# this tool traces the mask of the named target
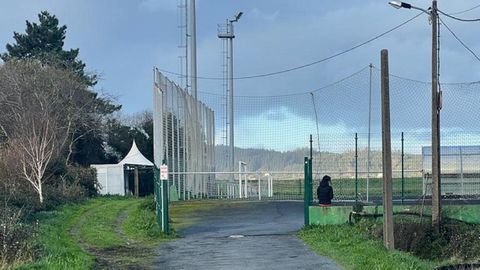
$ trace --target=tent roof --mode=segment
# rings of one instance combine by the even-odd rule
[[[150,166],[154,166],[154,164],[146,158],[143,155],[139,150],[136,145],[135,141],[133,141],[132,146],[129,152],[118,164],[121,165],[137,165]]]

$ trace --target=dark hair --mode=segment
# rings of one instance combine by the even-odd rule
[[[328,186],[329,182],[331,181],[331,177],[327,175],[325,175],[322,179],[320,183],[321,188],[322,187],[324,187]]]

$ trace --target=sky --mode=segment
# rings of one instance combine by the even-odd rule
[[[235,77],[267,73],[290,68],[324,58],[361,43],[409,19],[419,13],[415,10],[395,9],[382,0],[342,1],[292,0],[197,0],[197,48],[198,76],[222,77],[222,44],[217,35],[217,26],[241,10],[245,15],[235,24],[234,57]],[[127,1],[101,0],[20,0],[15,1],[3,1],[0,19],[0,53],[5,51],[4,44],[13,42],[13,31],[25,32],[25,20],[37,21],[37,13],[46,10],[57,16],[61,23],[68,26],[65,49],[80,48],[80,57],[87,65],[88,70],[101,75],[101,79],[95,89],[115,98],[123,107],[124,115],[152,109],[152,66],[174,72],[181,70],[178,57],[184,50],[178,48],[179,40],[177,0],[131,0]],[[429,81],[431,77],[431,27],[425,14],[413,21],[377,40],[341,56],[307,68],[271,77],[235,81],[235,96],[274,96],[304,93],[333,83],[365,68],[371,62],[376,68],[380,66],[380,50],[385,48],[389,50],[390,73],[415,80]],[[480,62],[461,46],[446,30],[442,27],[440,55],[441,59],[440,80],[444,82],[463,82],[480,81]],[[249,117],[241,118],[243,112],[239,111],[238,126],[247,131],[249,119],[264,127],[270,120],[271,111],[288,116],[290,120],[277,119],[280,127],[308,120],[311,127],[312,116],[305,117],[300,113],[295,113],[295,106],[274,106],[269,102],[260,103],[268,98],[257,98],[258,111],[251,105]],[[472,50],[480,54],[479,22],[463,23],[443,17],[445,21]],[[447,13],[459,12],[478,5],[478,0],[438,0],[439,9]],[[216,95],[223,94],[221,81],[198,80],[199,91]],[[319,124],[340,132],[352,132],[352,121],[324,121]],[[480,18],[480,7],[457,16],[464,18]],[[427,9],[431,2],[424,0],[412,0],[410,4]],[[277,141],[269,142],[255,140],[259,147],[275,148]],[[302,134],[309,131],[297,127],[295,136],[304,141]],[[343,114],[335,111],[339,104],[331,102],[330,114],[335,115]],[[284,149],[290,149],[299,142],[285,143]],[[172,80],[180,82],[177,76],[167,74]],[[352,99],[348,105],[355,109],[356,101]],[[466,114],[471,112],[459,106],[458,110]],[[412,112],[403,116],[403,121],[416,113]],[[363,108],[360,115],[364,118],[366,112]],[[318,102],[330,102],[321,98]],[[360,130],[365,133],[365,125]]]

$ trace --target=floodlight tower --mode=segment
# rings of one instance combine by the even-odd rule
[[[196,51],[196,19],[195,4],[195,0],[190,0],[190,54],[191,60],[190,64],[191,64],[190,70],[191,76],[191,94],[197,101],[197,74]]]
[[[234,113],[233,106],[234,108],[233,95],[233,40],[235,37],[233,23],[239,20],[243,14],[243,12],[238,12],[233,19],[227,19],[227,23],[224,25],[218,25],[218,37],[221,39],[226,39],[228,43],[228,73],[228,90],[229,94],[227,103],[229,118],[230,156],[230,161],[229,168],[232,173],[235,169],[234,146]]]

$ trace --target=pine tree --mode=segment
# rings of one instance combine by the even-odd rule
[[[43,64],[52,65],[58,68],[68,69],[75,73],[80,78],[89,86],[93,86],[97,83],[97,79],[95,75],[89,75],[85,73],[85,65],[81,60],[77,59],[79,53],[79,49],[71,49],[67,51],[63,49],[67,26],[59,26],[59,22],[55,15],[51,15],[47,11],[43,11],[38,15],[39,23],[26,21],[26,34],[14,32],[15,44],[6,44],[7,52],[0,56],[5,62],[15,59],[35,59],[39,61]]]

